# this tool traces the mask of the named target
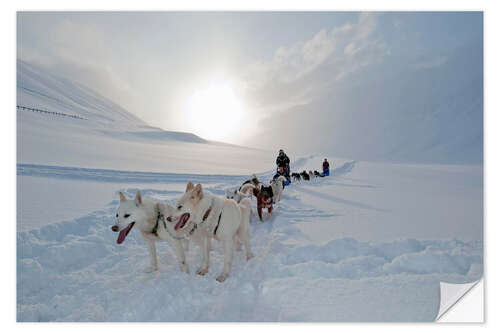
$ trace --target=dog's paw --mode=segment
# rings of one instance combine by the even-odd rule
[[[219,282],[224,282],[227,278],[229,274],[223,273],[222,273],[215,279]]]
[[[208,268],[202,267],[201,267],[197,270],[196,274],[201,275],[206,275],[204,274],[208,273]]]
[[[158,270],[158,267],[150,266],[149,266],[143,269],[144,274],[145,273],[151,273]]]
[[[254,254],[250,252],[251,253],[247,253],[247,257],[246,255],[247,258],[247,261],[253,258],[254,256]]]

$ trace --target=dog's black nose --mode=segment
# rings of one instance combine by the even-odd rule
[[[111,228],[112,231],[117,232],[118,232],[119,228],[117,225],[113,225]]]
[[[172,220],[171,216],[170,216],[165,219],[169,222],[172,222]]]

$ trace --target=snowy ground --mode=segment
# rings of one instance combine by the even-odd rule
[[[149,264],[147,250],[140,236],[133,232],[122,246],[116,244],[116,234],[110,231],[117,202],[117,191],[123,190],[131,197],[139,187],[146,196],[158,200],[176,201],[188,180],[200,181],[213,193],[222,194],[224,189],[241,183],[245,176],[195,176],[171,174],[157,175],[160,185],[147,179],[147,173],[108,172],[108,181],[102,181],[100,173],[68,168],[18,167],[18,177],[23,183],[23,193],[33,193],[27,187],[37,188],[44,181],[72,185],[61,194],[57,186],[46,190],[44,196],[29,201],[43,206],[60,197],[67,197],[69,206],[74,199],[65,195],[70,191],[90,211],[100,204],[80,199],[95,191],[102,208],[59,223],[41,222],[37,226],[34,212],[24,205],[18,224],[18,242],[18,320],[23,321],[432,321],[439,309],[439,281],[466,282],[478,279],[482,274],[482,232],[480,187],[469,186],[470,177],[482,174],[475,167],[401,166],[344,161],[337,164],[333,177],[293,184],[286,188],[283,199],[272,217],[262,224],[253,217],[251,243],[256,257],[247,263],[242,253],[236,254],[232,276],[223,285],[214,280],[222,265],[222,248],[215,241],[210,273],[202,278],[193,272],[200,262],[200,251],[195,245],[190,248],[188,259],[192,274],[188,275],[179,272],[172,249],[166,243],[159,246],[160,270],[149,275],[141,271]],[[317,157],[296,162],[296,168],[309,168],[321,160]],[[423,200],[436,182],[432,175],[438,176],[443,180],[431,200]],[[453,208],[471,212],[465,215],[461,211],[450,213],[448,201],[461,203]],[[391,193],[405,187],[412,197],[393,200],[406,192]],[[382,168],[393,168],[379,175]],[[382,183],[384,175],[391,183]],[[266,180],[270,173],[259,175]],[[464,191],[451,197],[460,188]],[[49,211],[66,210],[55,207]]]
[[[415,165],[357,162],[329,157],[334,168],[333,176],[306,182],[295,183],[285,189],[284,196],[271,217],[261,224],[254,216],[251,225],[251,243],[255,257],[247,262],[241,252],[236,255],[230,277],[222,284],[214,281],[222,266],[222,248],[214,241],[210,272],[201,278],[193,273],[200,262],[200,250],[193,245],[188,253],[189,275],[180,272],[171,248],[164,242],[159,246],[160,270],[149,275],[142,271],[148,264],[148,254],[142,238],[133,230],[122,245],[116,245],[116,233],[111,232],[119,191],[123,191],[131,198],[139,188],[148,198],[175,202],[189,180],[200,183],[214,194],[223,194],[225,189],[237,186],[255,172],[264,182],[270,179],[276,153],[206,141],[192,134],[166,131],[149,125],[87,88],[22,62],[18,62],[17,99],[19,105],[80,116],[86,120],[17,110],[17,315],[19,321],[433,321],[439,311],[439,281],[468,282],[481,278],[483,257],[483,166]],[[309,156],[293,161],[292,171],[319,169],[323,156]]]

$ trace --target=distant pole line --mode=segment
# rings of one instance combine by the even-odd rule
[[[15,107],[19,110],[29,111],[55,115],[67,117],[84,120],[88,120],[87,119],[77,115],[68,114],[64,113],[58,112],[49,111],[40,109],[23,106],[18,105]]]

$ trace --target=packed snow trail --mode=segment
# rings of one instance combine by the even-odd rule
[[[194,273],[201,260],[199,248],[192,244],[187,255],[190,275],[180,272],[172,248],[164,242],[158,243],[159,271],[147,274],[142,271],[150,263],[146,245],[137,231],[133,230],[123,245],[116,245],[116,234],[110,230],[118,203],[117,199],[107,204],[105,208],[76,219],[44,226],[39,229],[17,233],[18,321],[433,321],[439,308],[439,281],[470,282],[482,276],[482,241],[400,239],[381,242],[369,242],[330,234],[326,242],[319,242],[305,231],[328,223],[333,225],[343,214],[336,203],[325,206],[310,204],[308,192],[321,190],[327,197],[330,188],[340,183],[358,186],[348,176],[355,166],[355,162],[346,162],[333,170],[333,176],[293,184],[286,188],[271,217],[265,216],[265,223],[260,223],[254,215],[251,224],[251,244],[255,257],[247,262],[243,252],[236,252],[230,277],[222,284],[215,280],[223,265],[223,250],[221,244],[213,240],[209,274],[200,277]],[[183,183],[198,177],[208,190],[215,194],[223,195],[226,188],[233,188],[241,183],[225,176],[216,176],[210,181],[202,181],[203,176],[171,175],[173,183]],[[147,187],[148,181],[144,181],[143,195],[153,199],[174,202],[183,192],[179,186],[161,190]],[[71,172],[67,169],[56,168],[51,170],[34,166],[20,166],[17,172],[25,175],[53,171],[66,178]],[[344,199],[339,204],[351,209],[367,211],[383,214],[383,209],[366,204],[354,205],[354,200]],[[116,188],[123,191],[131,198],[138,188]],[[116,172],[114,180],[119,177],[138,179]],[[271,178],[270,172],[258,175],[264,180]],[[307,159],[298,162],[307,165]]]

